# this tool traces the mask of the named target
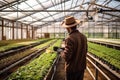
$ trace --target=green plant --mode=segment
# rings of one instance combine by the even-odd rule
[[[43,43],[37,46],[30,49],[28,49],[22,52],[15,54],[11,56],[5,57],[7,58],[0,59],[0,69],[4,67],[5,66],[6,66],[11,63],[15,62],[15,61],[20,59],[24,57],[29,55],[39,49],[46,46],[55,40],[53,39],[54,40],[48,39],[50,40],[45,43]]]
[[[55,51],[54,53],[53,51],[49,53],[46,53],[46,52],[42,54],[37,58],[32,61],[28,64],[24,66],[23,66],[17,70],[17,71],[12,74],[11,75],[8,79],[9,80],[43,80],[43,79],[47,73],[53,62],[57,55]],[[48,49],[52,50],[53,46],[60,46],[61,40],[58,40],[55,44],[49,47]]]
[[[41,39],[37,40],[28,40],[30,41],[26,40],[21,40],[9,41],[11,42],[7,41],[1,41],[0,44],[3,45],[5,46],[0,46],[0,52],[8,50],[14,48],[22,46],[26,46],[37,42],[41,42],[47,40],[51,40],[49,39]],[[19,41],[20,41],[20,42],[19,43]]]
[[[120,50],[116,50],[111,48],[108,48],[104,46],[92,43],[88,42],[88,51],[93,54],[103,59],[116,67],[120,69]]]

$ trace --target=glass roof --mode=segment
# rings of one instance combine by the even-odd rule
[[[63,20],[65,16],[70,15],[72,15],[81,20],[85,18],[87,10],[95,10],[95,8],[101,8],[107,10],[120,10],[120,1],[118,0],[0,0],[0,15],[1,17],[16,21],[16,20],[24,23],[36,26],[39,26],[48,22],[48,21],[53,22],[59,21],[57,22],[59,22]],[[120,12],[109,12],[95,13],[95,11],[91,12],[88,11],[88,15],[90,16],[94,16],[92,15],[93,13],[97,14],[100,19],[98,20],[111,20],[111,18],[116,17],[120,18]],[[84,10],[83,12],[72,12],[69,10]],[[58,12],[61,10],[68,10],[67,12]],[[85,11],[86,9],[86,13]],[[21,10],[23,11],[20,11]]]

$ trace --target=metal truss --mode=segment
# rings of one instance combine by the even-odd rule
[[[4,5],[0,6],[0,11],[4,10],[5,9],[13,6],[18,4],[19,2],[19,4],[28,0],[16,0],[14,1]]]
[[[13,20],[19,20],[26,17],[30,16],[38,12],[31,11],[34,12],[29,14],[28,14],[19,18]],[[59,2],[54,5],[50,5],[43,9],[45,9],[45,10],[49,8],[53,7],[62,3],[63,2]],[[69,1],[71,0],[66,0],[66,2]]]
[[[95,12],[97,10],[5,10],[1,11],[0,9],[0,12]],[[120,12],[120,10],[102,10],[102,12]]]

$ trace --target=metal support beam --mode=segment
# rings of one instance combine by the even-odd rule
[[[41,39],[42,37],[42,27],[41,29]]]
[[[115,27],[115,37],[117,40],[118,36],[118,32],[117,34],[118,30],[117,32],[117,27],[116,25]],[[117,21],[116,24],[117,25]]]
[[[44,17],[40,19],[36,20],[38,21],[33,21],[30,23],[28,24],[32,24],[36,22],[40,21],[49,17],[51,17],[52,16],[47,16],[45,17]],[[78,5],[74,7],[69,9],[70,10],[71,9],[73,9],[80,6]],[[59,12],[56,13],[52,15],[53,16],[60,14]]]
[[[35,35],[34,32],[34,27],[32,25],[32,38],[33,40]]]
[[[101,7],[106,8],[113,10],[117,10],[117,9],[106,6],[100,5],[101,4],[92,3],[90,4],[96,5]]]
[[[65,18],[63,17],[59,17],[61,18],[57,18],[56,21],[50,21],[53,22],[60,22]],[[45,23],[41,25],[38,26],[41,26],[42,26],[46,24],[47,23],[49,23],[44,21]],[[78,14],[77,13],[73,12],[75,13],[71,13],[70,15]],[[42,27],[38,27],[40,28]],[[37,21],[36,20],[36,22],[37,22]]]
[[[2,40],[4,40],[4,19],[2,19]]]
[[[95,12],[97,10],[5,10],[1,11],[0,9],[0,12]],[[104,10],[104,9],[101,11],[106,12],[120,12],[120,10]]]
[[[45,5],[42,5],[42,4],[39,0],[35,0],[40,4],[38,5],[42,6],[42,7],[45,11],[47,9],[43,6]],[[55,20],[53,16],[48,12],[47,13]]]
[[[23,24],[21,22],[21,39],[23,39]]]
[[[12,40],[14,40],[14,20],[12,23]]]
[[[100,18],[110,20],[112,18],[107,18],[102,16],[98,16],[98,18]],[[102,21],[103,21],[103,20],[102,19]]]
[[[103,12],[103,14],[104,14],[116,17],[120,18],[120,16],[115,15],[108,13]]]
[[[33,13],[28,14],[17,19],[14,20],[19,20],[28,16],[30,16],[36,13],[36,12],[33,11]],[[53,5],[48,5],[48,6],[43,9],[43,10],[46,9],[53,7]],[[63,1],[56,3],[55,6],[61,4]],[[71,0],[65,0],[65,2],[69,1]]]
[[[19,4],[28,0],[15,0],[15,1],[8,3],[4,5],[0,6],[0,10],[4,10],[5,9],[13,6],[19,3]]]
[[[28,39],[28,25],[26,25],[26,39]]]

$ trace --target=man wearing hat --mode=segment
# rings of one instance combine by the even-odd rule
[[[80,21],[71,16],[67,16],[69,17],[66,17],[62,24],[62,27],[66,28],[69,34],[69,35],[65,41],[65,45],[64,49],[65,47],[64,51],[61,52],[61,56],[65,59],[65,64],[66,76],[66,80],[83,80],[84,72],[84,71],[86,67],[86,61],[87,45],[87,38],[81,33],[77,30],[77,26],[80,22]]]

